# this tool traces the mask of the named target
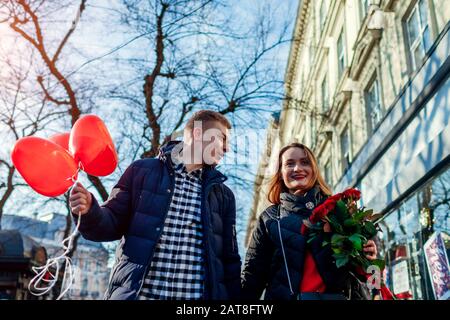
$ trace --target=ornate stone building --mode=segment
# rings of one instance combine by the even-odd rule
[[[311,147],[316,155],[326,180],[336,193],[348,187],[356,187],[362,190],[364,205],[382,213],[380,240],[380,252],[388,261],[387,277],[396,294],[403,298],[426,299],[439,298],[433,290],[433,284],[430,278],[431,267],[424,254],[424,247],[431,236],[439,232],[448,246],[450,201],[450,22],[450,3],[446,0],[305,0],[300,2],[286,74],[286,99],[279,117],[275,117],[268,130],[267,149],[261,160],[255,185],[255,195],[247,232],[248,241],[258,215],[267,205],[267,182],[273,173],[280,147],[296,140]]]

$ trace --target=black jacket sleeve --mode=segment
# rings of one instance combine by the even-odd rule
[[[227,189],[225,210],[223,217],[224,233],[223,261],[224,267],[225,285],[230,299],[239,299],[241,286],[240,284],[241,259],[239,255],[236,232],[236,213],[235,198],[231,190]]]
[[[263,218],[264,213],[262,213],[259,218],[255,229],[252,235],[247,252],[245,260],[244,267],[241,277],[242,291],[242,298],[255,300],[260,298],[262,293],[267,286],[269,280],[271,263],[275,248],[273,242],[268,236],[266,227]]]
[[[79,218],[80,222],[79,230],[81,234],[85,239],[93,241],[111,241],[118,240],[122,237],[126,230],[132,213],[132,208],[131,201],[132,195],[133,163],[126,170],[112,190],[109,197],[105,203],[99,205],[93,194],[92,197],[92,204],[90,210],[85,214],[80,217],[78,215],[72,214],[76,224]]]

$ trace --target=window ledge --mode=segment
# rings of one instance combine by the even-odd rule
[[[351,63],[350,76],[353,80],[358,80],[361,73],[373,49],[382,37],[382,29],[374,29],[370,30],[366,28],[364,28],[363,32],[359,35],[354,47],[354,55]]]

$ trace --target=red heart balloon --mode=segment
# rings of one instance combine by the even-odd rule
[[[98,116],[92,115],[85,115],[78,119],[71,130],[69,142],[69,150],[75,159],[76,163],[81,162],[84,171],[91,175],[98,176],[105,176],[111,174],[117,166],[118,162],[117,154],[111,137],[104,123]]]
[[[68,151],[69,149],[69,144],[70,132],[65,132],[67,133],[64,133],[54,134],[47,139],[59,145]]]
[[[73,184],[72,177],[76,179],[78,167],[72,156],[65,149],[49,140],[37,137],[27,137],[17,140],[11,153],[12,162],[26,182],[37,192],[43,195],[51,197],[58,196],[66,192]]]

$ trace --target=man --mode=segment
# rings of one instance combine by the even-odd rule
[[[107,201],[100,206],[93,195],[78,183],[71,191],[70,204],[75,220],[81,216],[79,231],[84,238],[94,241],[109,241],[121,239],[116,252],[116,261],[113,267],[105,299],[133,299],[196,300],[229,299],[238,297],[240,289],[240,276],[241,262],[238,252],[235,228],[235,199],[230,189],[223,184],[227,178],[214,168],[228,150],[228,136],[231,125],[225,117],[217,112],[203,110],[194,114],[188,121],[184,130],[183,142],[172,141],[162,148],[157,158],[138,160],[130,165],[112,191]]]

